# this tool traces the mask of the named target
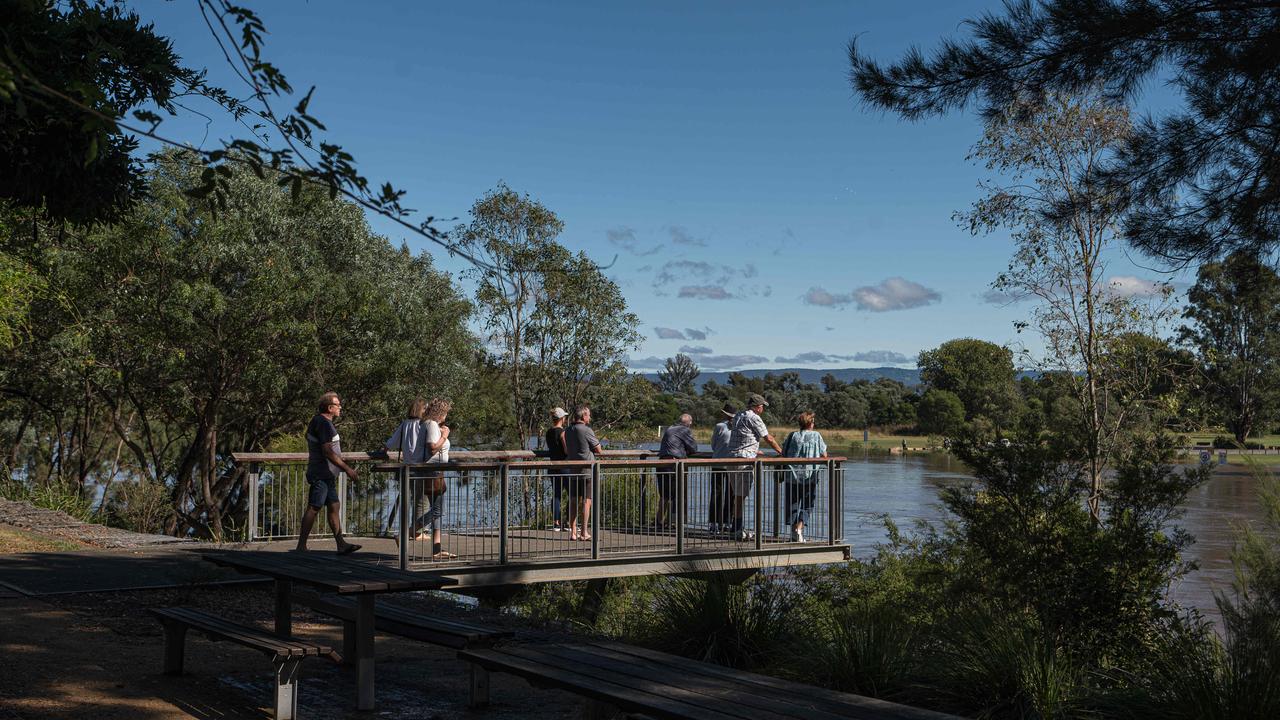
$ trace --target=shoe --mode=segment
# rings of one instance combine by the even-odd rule
[[[754,540],[755,537],[753,531],[742,530],[737,533],[736,538],[739,542],[744,542]]]
[[[361,549],[361,545],[352,543],[348,543],[337,551],[337,555],[349,555]]]
[[[802,530],[794,527],[791,531],[791,542],[800,543],[805,543]]]
[[[556,524],[551,528],[552,532],[562,532],[565,530],[564,529],[560,524]]]

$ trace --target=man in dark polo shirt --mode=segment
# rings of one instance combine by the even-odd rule
[[[338,554],[349,554],[360,549],[360,545],[347,542],[343,536],[340,515],[340,499],[336,485],[338,473],[343,471],[352,482],[358,479],[358,474],[341,457],[340,437],[333,421],[341,415],[341,402],[336,393],[328,392],[320,397],[318,413],[310,422],[307,429],[308,462],[306,476],[309,486],[308,504],[302,519],[297,551],[306,551],[308,538],[321,508],[327,507],[328,520],[336,541]]]
[[[685,459],[697,452],[697,443],[690,429],[693,421],[691,414],[685,413],[680,416],[678,424],[667,427],[662,434],[659,452],[659,459]],[[668,527],[678,501],[678,492],[676,471],[672,468],[656,472],[659,497],[659,505],[656,521],[659,526],[664,528]]]

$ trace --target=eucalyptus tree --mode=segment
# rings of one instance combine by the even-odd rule
[[[701,371],[699,367],[691,357],[683,353],[679,353],[665,361],[663,369],[658,372],[658,383],[663,392],[670,394],[683,394],[688,395],[693,393],[693,384]]]
[[[1033,103],[1020,103],[988,118],[983,138],[970,155],[1002,178],[981,184],[985,195],[957,217],[973,234],[1008,230],[1016,247],[1008,268],[998,276],[992,287],[1008,296],[1034,300],[1030,324],[1044,340],[1043,356],[1027,355],[1028,365],[1046,371],[1063,371],[1072,380],[1081,412],[1083,447],[1091,480],[1090,511],[1098,517],[1106,462],[1135,405],[1116,401],[1118,388],[1126,383],[1117,366],[1107,364],[1113,342],[1131,332],[1152,330],[1167,310],[1161,303],[1124,292],[1106,276],[1108,255],[1120,245],[1119,228],[1126,207],[1096,172],[1131,131],[1127,110],[1096,98],[1055,95]],[[1168,296],[1168,287],[1152,288],[1155,296]]]
[[[1222,261],[1202,264],[1194,286],[1188,290],[1188,304],[1182,317],[1190,322],[1179,329],[1182,342],[1196,352],[1205,381],[1207,394],[1226,427],[1241,445],[1250,435],[1273,421],[1280,410],[1280,279],[1275,270],[1251,253],[1238,251]]]
[[[1280,164],[1274,150],[1280,142],[1280,83],[1273,49],[1280,30],[1280,12],[1274,3],[1245,0],[1043,0],[1009,0],[1002,8],[960,24],[971,32],[969,38],[946,40],[929,56],[913,48],[898,62],[885,66],[866,56],[854,42],[849,49],[853,89],[867,105],[916,120],[976,105],[989,117],[1001,115],[1009,106],[1058,94],[1077,95],[1098,90],[1109,104],[1123,105],[1160,81],[1179,94],[1180,105],[1163,116],[1143,118],[1117,146],[1117,153],[1098,174],[1131,210],[1123,218],[1124,235],[1135,246],[1153,254],[1180,259],[1215,257],[1236,248],[1273,249],[1280,238]]]

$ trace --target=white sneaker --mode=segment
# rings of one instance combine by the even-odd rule
[[[791,542],[797,542],[795,543],[803,542],[802,535],[800,530],[792,527],[790,534],[790,538]]]
[[[744,542],[754,540],[754,532],[746,530],[741,530],[737,535],[737,541]]]

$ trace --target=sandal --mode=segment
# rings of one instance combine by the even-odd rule
[[[457,555],[447,551],[443,550],[432,555],[432,560],[440,560],[453,559],[457,558]]]

